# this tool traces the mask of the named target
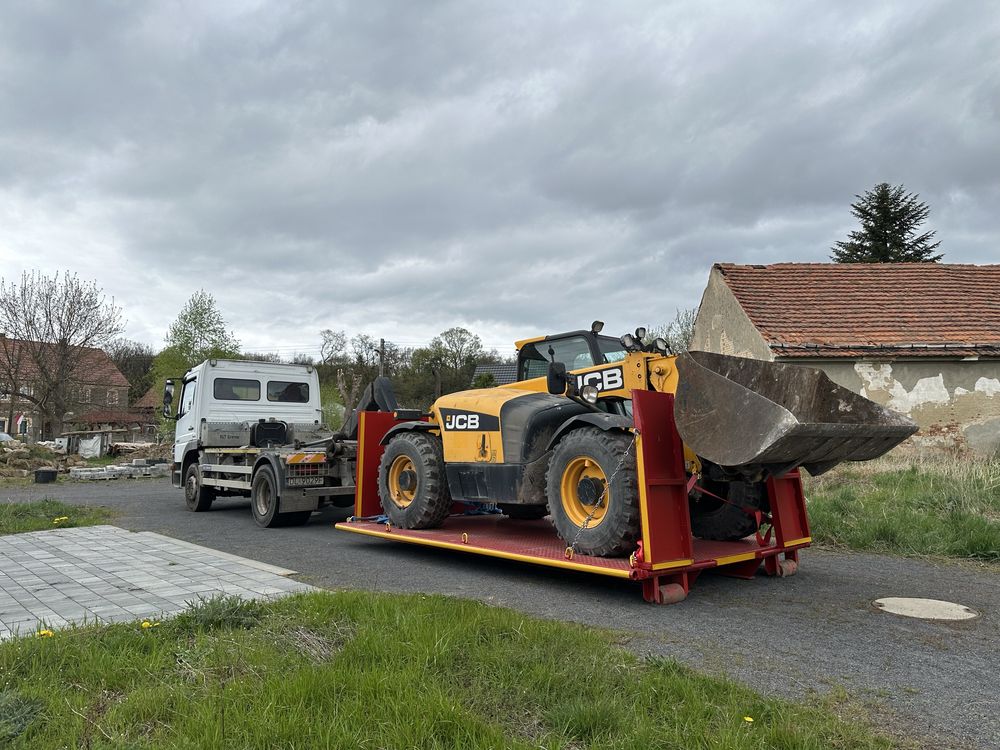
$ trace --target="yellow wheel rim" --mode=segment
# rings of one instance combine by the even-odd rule
[[[390,467],[388,477],[388,483],[389,493],[394,504],[401,508],[407,507],[413,502],[417,491],[416,470],[412,461],[408,456],[400,455],[395,458]],[[408,471],[413,477],[412,484],[409,489],[403,489],[403,474]]]
[[[607,484],[607,477],[597,462],[592,458],[581,456],[573,459],[567,464],[561,479],[561,496],[562,506],[569,519],[579,527],[583,526],[587,519],[590,518],[587,528],[597,527],[604,519],[611,501],[611,494]],[[595,497],[581,498],[580,485],[585,480],[594,480]],[[600,505],[596,505],[596,501],[604,492]]]

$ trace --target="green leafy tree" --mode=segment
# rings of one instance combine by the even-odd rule
[[[153,360],[153,383],[163,385],[167,379],[180,377],[191,367],[207,359],[241,359],[240,343],[233,333],[227,331],[226,323],[212,295],[201,289],[191,297],[169,328],[165,340],[167,345]]]
[[[472,388],[479,389],[496,387],[497,383],[493,374],[488,372],[482,372],[472,380]]]
[[[847,241],[837,241],[832,249],[832,261],[843,263],[938,262],[944,255],[934,253],[941,242],[933,242],[935,231],[919,233],[920,228],[929,215],[930,209],[916,194],[906,192],[903,185],[891,186],[884,181],[862,195],[855,196],[858,200],[851,204],[852,213],[860,222],[862,228],[849,233]]]
[[[167,347],[176,349],[189,366],[211,358],[240,358],[240,343],[233,333],[227,331],[226,323],[212,295],[200,289],[188,301],[168,330],[166,337]]]

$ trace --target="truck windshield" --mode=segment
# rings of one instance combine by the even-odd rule
[[[309,384],[301,382],[277,381],[268,381],[267,386],[267,400],[273,402],[296,403],[307,403],[309,400]]]
[[[260,382],[256,380],[227,378],[215,378],[213,388],[215,400],[259,401],[261,388]]]

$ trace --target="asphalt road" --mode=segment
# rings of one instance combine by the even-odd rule
[[[639,653],[671,656],[702,671],[726,674],[763,692],[801,700],[843,688],[894,734],[914,738],[927,747],[1000,748],[1000,572],[964,566],[805,549],[798,574],[786,580],[761,576],[749,581],[703,574],[684,603],[661,607],[645,604],[635,583],[402,544],[336,531],[330,525],[345,515],[326,511],[301,528],[263,530],[253,523],[246,500],[220,499],[209,513],[188,513],[180,493],[162,479],[0,488],[0,500],[59,499],[66,502],[110,506],[121,514],[115,523],[127,529],[152,531],[302,572],[305,581],[326,587],[401,592],[431,592],[473,598],[543,617],[616,629],[628,634],[625,645]],[[874,610],[869,602],[883,596],[912,596],[951,600],[978,610],[982,617],[959,624],[942,624],[899,617]]]

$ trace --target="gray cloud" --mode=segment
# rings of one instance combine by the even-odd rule
[[[948,262],[996,262],[1000,189],[1000,21],[974,5],[938,2],[769,4],[546,3],[534,8],[472,3],[106,3],[7,6],[0,30],[0,258],[5,276],[27,268],[71,268],[96,279],[126,307],[132,335],[157,343],[184,301],[200,286],[213,292],[244,342],[253,348],[316,346],[318,328],[340,327],[417,343],[454,324],[466,324],[492,343],[605,318],[610,330],[669,320],[677,307],[696,305],[712,261],[761,262],[827,259],[830,245],[853,226],[848,207],[853,195],[880,181],[901,182],[927,199]]]

